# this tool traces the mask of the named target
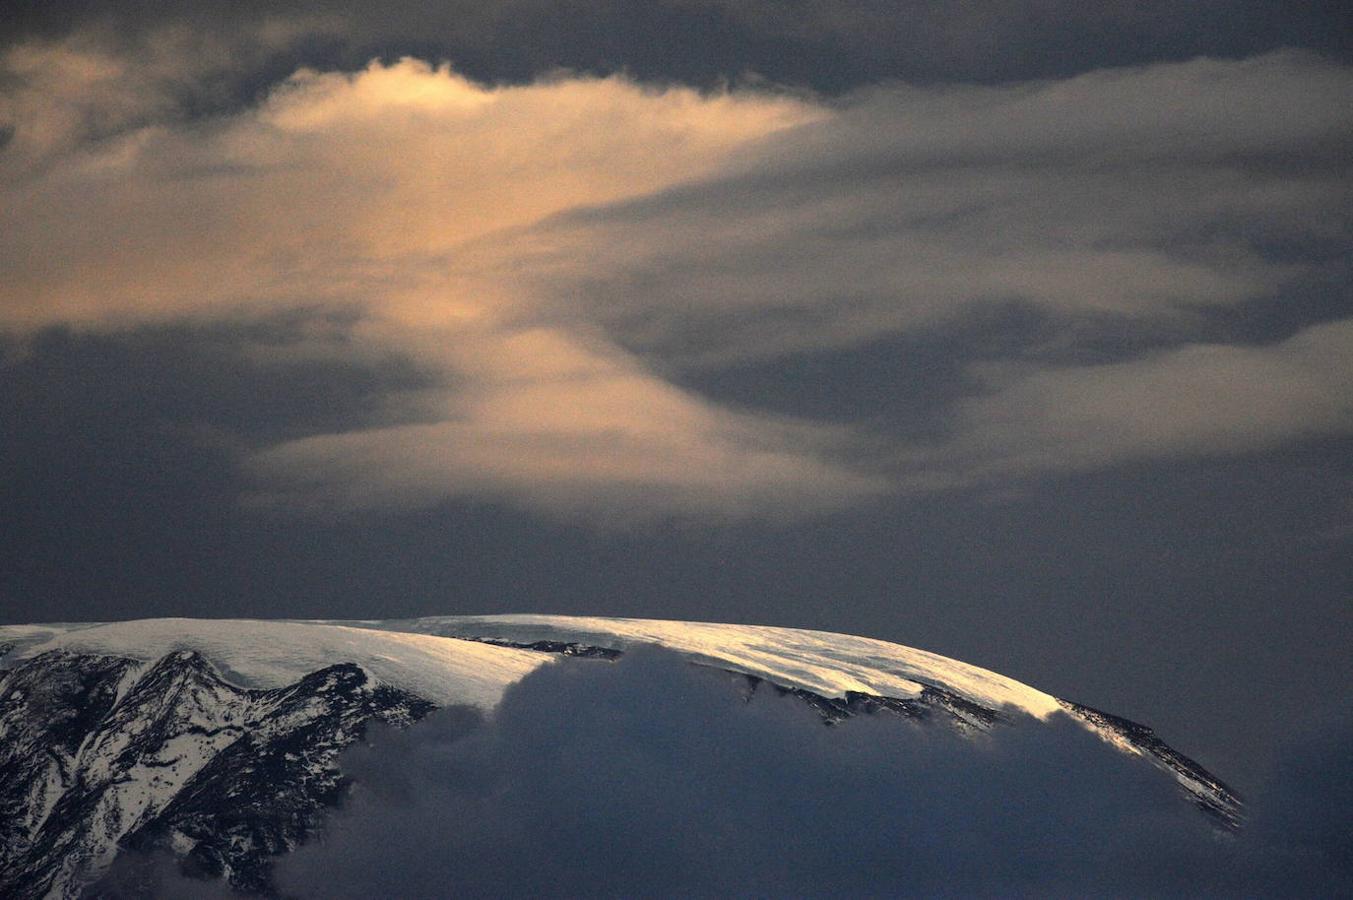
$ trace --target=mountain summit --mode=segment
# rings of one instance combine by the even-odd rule
[[[1226,830],[1241,822],[1241,800],[1219,779],[1160,740],[1148,727],[1045,693],[998,674],[926,651],[862,637],[787,628],[648,620],[518,615],[351,622],[157,619],[118,623],[0,626],[0,895],[22,897],[77,897],[126,851],[168,851],[197,874],[222,877],[238,890],[268,892],[272,862],[313,835],[348,787],[339,756],[375,722],[403,729],[440,707],[467,706],[491,712],[509,687],[542,665],[602,665],[640,647],[659,646],[696,666],[730,673],[733,687],[748,696],[766,690],[800,699],[831,725],[860,715],[896,717],[926,727],[997,737],[1018,719],[1069,716],[1116,748],[1164,771],[1177,781],[1181,795]]]

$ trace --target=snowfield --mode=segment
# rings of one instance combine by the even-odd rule
[[[463,640],[399,631],[383,631],[339,625],[260,620],[214,620],[170,618],[89,625],[0,626],[0,644],[16,643],[9,655],[0,660],[6,666],[54,649],[151,661],[178,650],[195,650],[213,664],[228,680],[242,687],[279,689],[333,663],[350,662],[359,665],[377,682],[408,691],[441,706],[466,703],[488,709],[496,705],[506,687],[541,665],[553,663],[553,656]]]
[[[307,621],[156,619],[110,623],[70,623],[0,626],[0,896],[75,898],[125,850],[170,850],[244,891],[268,892],[271,860],[303,844],[344,790],[338,757],[373,722],[409,727],[438,707],[465,704],[492,711],[509,687],[544,665],[594,665],[643,645],[661,646],[696,665],[739,673],[793,693],[830,723],[858,715],[892,715],[965,733],[997,733],[1025,713],[1041,721],[1063,712],[1111,745],[1173,776],[1185,797],[1225,829],[1239,827],[1242,803],[1220,780],[1161,741],[1148,727],[1058,698],[1001,675],[927,651],[864,637],[780,627],[615,618],[501,615],[425,617],[405,620]]]
[[[697,663],[757,676],[785,688],[801,688],[826,697],[843,697],[850,691],[900,698],[917,697],[925,686],[938,686],[991,709],[1012,706],[1042,719],[1061,709],[1056,698],[1007,677],[941,655],[875,639],[834,633],[778,627],[621,618],[603,618],[533,615],[431,617],[371,623],[368,627],[426,634],[527,643],[545,640],[622,650],[645,644],[663,646]]]
[[[487,708],[495,706],[504,689],[537,667],[552,662],[555,656],[482,642],[490,640],[523,645],[543,640],[620,650],[646,645],[662,646],[696,663],[753,675],[786,688],[801,688],[826,697],[844,697],[848,691],[900,698],[917,697],[926,685],[942,688],[988,708],[1012,707],[1042,719],[1062,709],[1055,697],[1005,676],[930,652],[865,637],[780,627],[638,619],[533,615],[437,616],[405,620],[318,621],[294,622],[251,620],[154,619],[115,623],[1,626],[0,644],[15,643],[8,659],[28,658],[54,648],[152,661],[179,648],[197,650],[240,686],[276,688],[335,662],[355,662],[377,681],[409,691],[440,705],[468,703]]]

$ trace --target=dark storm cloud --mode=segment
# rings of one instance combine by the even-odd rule
[[[830,730],[798,700],[760,693],[747,705],[728,676],[698,670],[662,652],[636,652],[617,664],[580,662],[542,668],[511,689],[485,724],[472,715],[450,711],[349,755],[346,766],[359,785],[350,806],[333,818],[324,838],[279,861],[278,876],[284,891],[304,896],[505,896],[565,894],[576,896],[880,895],[901,896],[1277,896],[1325,894],[1349,888],[1348,806],[1318,793],[1341,782],[1350,746],[1345,734],[1314,755],[1292,757],[1299,774],[1238,838],[1216,834],[1161,773],[1103,743],[1070,720],[1024,721],[977,740],[886,719],[854,719]]]
[[[772,80],[834,91],[893,77],[914,82],[1011,80],[1062,76],[1104,66],[1201,55],[1242,56],[1285,46],[1303,46],[1333,53],[1348,53],[1350,20],[1347,5],[1331,0],[1296,5],[1275,0],[1226,0],[1185,4],[1163,1],[1084,4],[1063,0],[1005,0],[955,3],[807,0],[668,0],[643,4],[612,0],[501,0],[492,3],[401,0],[379,5],[336,0],[282,4],[256,2],[183,4],[146,0],[110,5],[94,0],[54,4],[20,0],[8,7],[8,34],[57,35],[92,23],[125,37],[177,23],[219,33],[266,20],[309,20],[314,35],[305,44],[312,61],[353,66],[373,54],[411,53],[448,58],[477,79],[525,81],[559,66],[598,73],[626,69],[645,79],[708,84],[754,72]]]

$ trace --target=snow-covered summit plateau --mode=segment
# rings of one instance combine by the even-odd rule
[[[408,620],[306,621],[155,619],[129,622],[0,626],[0,896],[73,897],[108,868],[122,850],[165,849],[244,890],[267,889],[271,859],[304,841],[345,788],[337,757],[373,721],[408,726],[436,708],[463,703],[491,711],[507,688],[541,665],[578,665],[576,658],[613,659],[640,645],[660,645],[697,665],[727,671],[804,700],[830,723],[859,714],[892,715],[972,732],[991,732],[1025,713],[1039,720],[1065,712],[1124,752],[1136,755],[1173,775],[1186,797],[1226,828],[1240,822],[1240,801],[1222,782],[1136,723],[1055,697],[995,673],[929,652],[868,638],[788,628],[631,619],[511,615],[428,617]]]

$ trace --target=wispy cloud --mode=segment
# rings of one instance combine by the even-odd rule
[[[989,393],[960,404],[955,445],[945,451],[946,464],[979,477],[1051,469],[1086,469],[1129,460],[1258,451],[1300,438],[1353,431],[1353,319],[1303,329],[1287,341],[1256,347],[1193,343],[1131,361],[1100,365],[1020,368],[988,371]]]
[[[1235,63],[1208,60],[1092,73],[1072,79],[1003,87],[877,88],[844,100],[829,118],[775,136],[742,152],[716,179],[551,222],[549,234],[565,257],[593,250],[580,276],[611,326],[640,347],[716,360],[813,348],[953,321],[979,305],[1016,300],[1063,317],[1133,320],[1176,318],[1210,307],[1233,307],[1270,294],[1319,262],[1274,256],[1273,246],[1306,246],[1347,257],[1350,231],[1347,149],[1353,145],[1353,117],[1338,100],[1353,88],[1353,71],[1304,54],[1281,53]],[[547,270],[540,291],[558,283],[562,266]],[[701,327],[696,348],[682,348],[681,338]]]
[[[1315,432],[1349,429],[1347,327],[1324,325],[1274,347],[1184,346],[1109,365],[983,368],[984,392],[949,410],[952,440],[940,453],[899,446],[890,452],[860,427],[829,426],[727,407],[678,384],[682,370],[840,347],[955,321],[981,306],[1019,301],[1065,322],[1184,323],[1201,309],[1238,307],[1348,259],[1352,115],[1346,110],[1353,72],[1298,53],[1125,69],[1002,88],[879,87],[831,101],[766,89],[706,92],[563,74],[520,86],[487,86],[411,58],[349,72],[298,71],[247,106],[204,118],[184,114],[185,85],[208,83],[230,54],[200,51],[179,32],[135,58],[85,37],[9,47],[0,118],[13,134],[0,152],[0,329],[21,334],[53,325],[116,330],[161,322],[316,317],[313,352],[403,357],[425,373],[430,386],[416,398],[392,397],[388,422],[265,448],[249,461],[264,500],[309,506],[410,506],[480,496],[565,515],[790,515],[840,507],[908,485],[962,483],[984,473],[1108,465],[1126,458],[1253,449]],[[267,40],[280,47],[299,33],[277,24]]]

